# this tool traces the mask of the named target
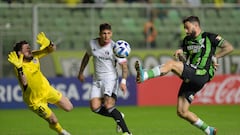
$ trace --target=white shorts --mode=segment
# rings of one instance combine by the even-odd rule
[[[100,98],[104,96],[105,94],[109,96],[113,96],[111,95],[114,94],[117,96],[118,91],[119,87],[118,79],[103,79],[101,80],[94,80],[93,83],[90,95],[90,99],[95,98]]]

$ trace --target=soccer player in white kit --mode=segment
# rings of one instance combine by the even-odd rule
[[[120,87],[124,94],[126,93],[127,89],[126,84],[126,80],[128,72],[127,58],[117,58],[113,52],[113,46],[115,42],[111,39],[112,35],[111,25],[107,23],[104,23],[99,25],[99,37],[91,40],[84,56],[82,60],[78,76],[78,79],[83,83],[85,78],[83,73],[85,68],[88,63],[91,56],[93,56],[94,72],[92,89],[90,95],[90,107],[92,111],[96,113],[104,116],[111,117],[115,120],[118,126],[122,128],[123,135],[131,135],[121,113],[117,109],[115,105],[117,97],[118,88]],[[119,86],[118,79],[118,73],[116,67],[118,62],[122,69],[122,80]]]

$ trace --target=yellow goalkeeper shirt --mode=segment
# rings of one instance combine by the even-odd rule
[[[49,53],[44,52],[38,53],[39,54],[34,55],[34,58],[30,61],[32,62],[24,62],[23,65],[23,72],[26,78],[27,82],[27,88],[24,90],[22,87],[23,93],[23,98],[25,102],[29,105],[35,104],[36,103],[46,97],[46,96],[51,88],[51,86],[49,82],[46,78],[42,73],[40,69],[40,63],[39,58]],[[21,86],[24,86],[21,84],[20,82]]]

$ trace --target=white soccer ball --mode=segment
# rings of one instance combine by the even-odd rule
[[[117,41],[116,41],[113,47],[113,51],[116,56],[121,58],[125,58],[128,57],[131,51],[130,44],[124,40],[119,40]]]

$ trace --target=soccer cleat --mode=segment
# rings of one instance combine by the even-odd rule
[[[137,83],[140,83],[144,81],[144,72],[141,65],[140,65],[139,61],[136,61],[135,64],[135,68],[137,73],[136,80]]]
[[[123,132],[122,131],[122,128],[117,124],[116,128],[116,132],[119,133]],[[122,118],[126,117],[125,116],[124,113],[121,112]]]
[[[132,133],[124,132],[126,133],[121,134],[124,135],[132,135]]]
[[[208,135],[216,135],[217,129],[213,127],[208,128],[210,129],[210,134]]]
[[[72,135],[70,133],[63,129],[61,133],[58,135]]]

